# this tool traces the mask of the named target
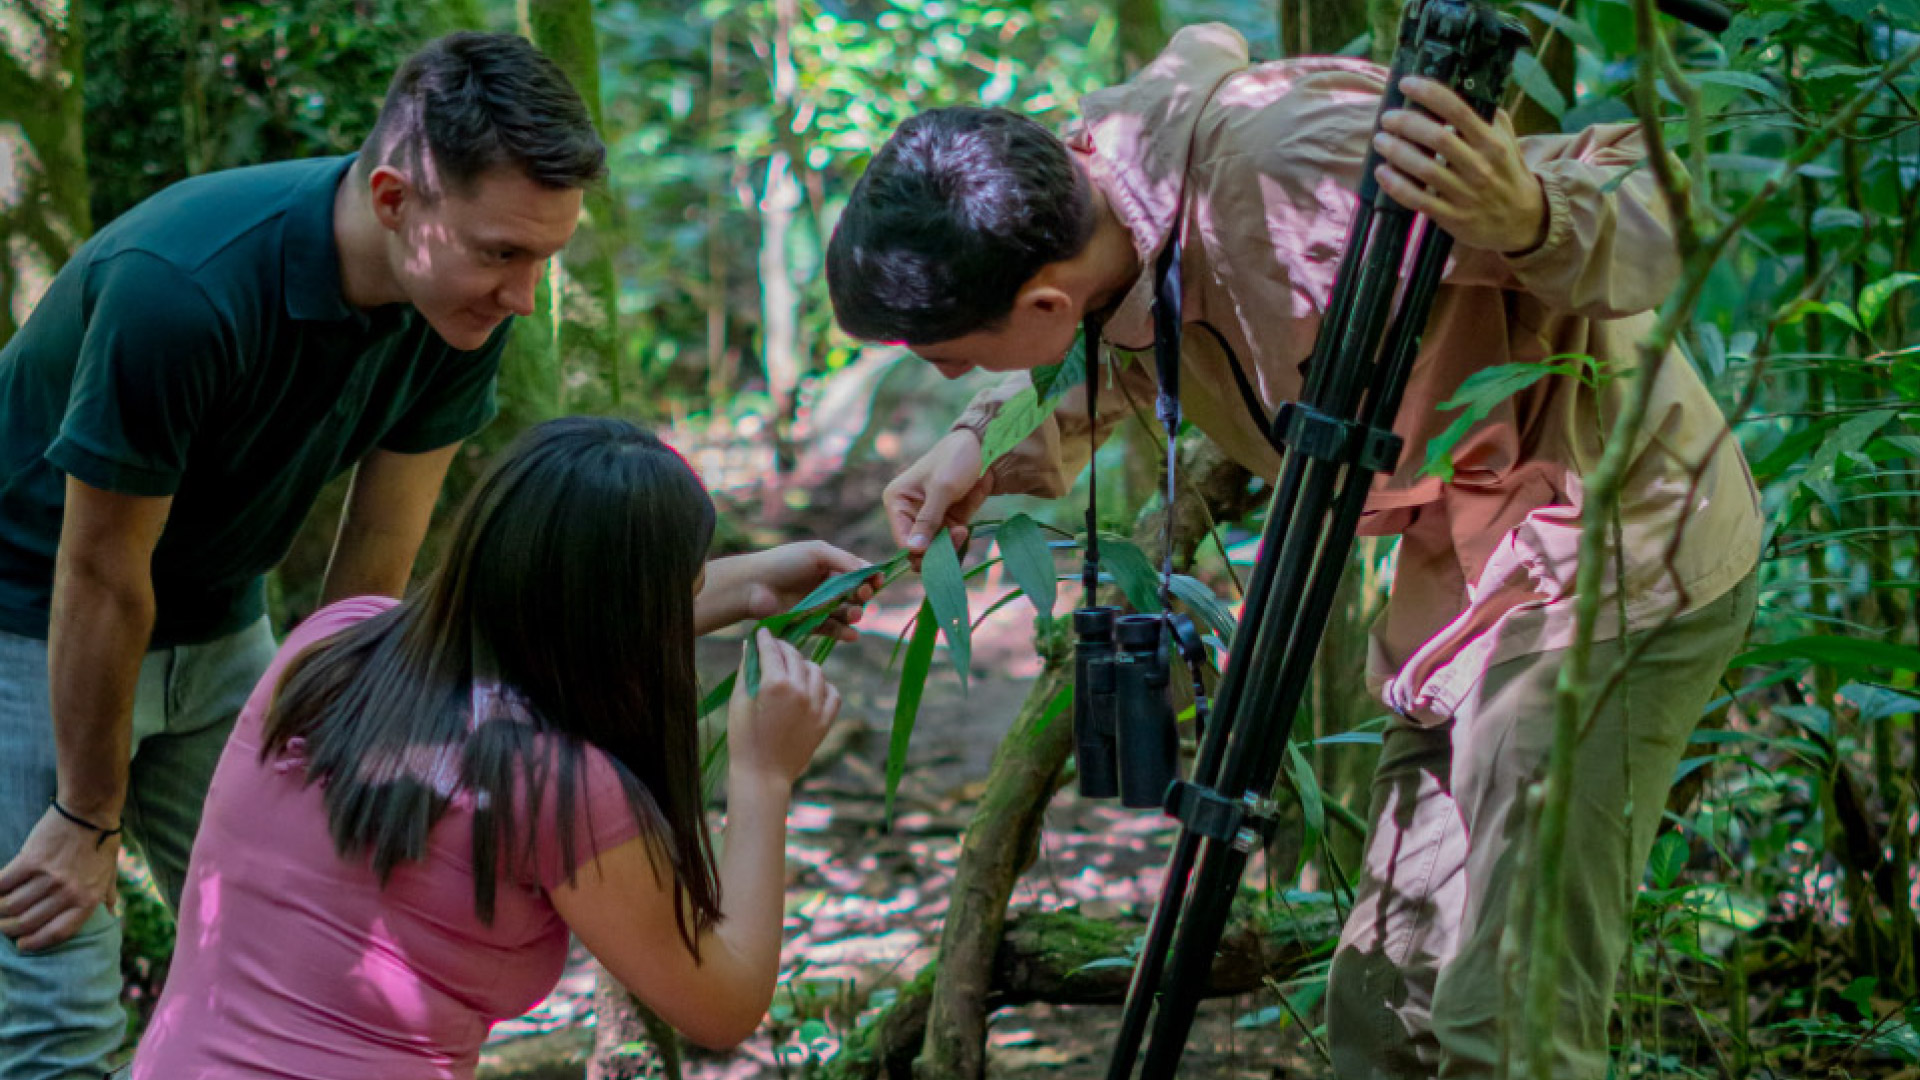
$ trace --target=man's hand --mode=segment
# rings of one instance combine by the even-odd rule
[[[1432,117],[1410,108],[1391,110],[1383,116],[1373,144],[1386,163],[1374,173],[1381,187],[1402,206],[1425,215],[1462,245],[1505,254],[1523,254],[1543,244],[1548,232],[1548,209],[1540,182],[1525,161],[1509,115],[1500,109],[1491,124],[1479,119],[1465,100],[1438,82],[1410,76],[1399,83],[1408,101],[1431,110]]]
[[[785,545],[754,553],[712,560],[708,565],[706,583],[696,601],[696,628],[702,633],[746,619],[759,619],[786,612],[828,578],[869,565],[863,559],[819,540]],[[848,643],[858,638],[854,626],[880,582],[877,575],[846,596],[839,610],[821,626],[819,632]]]
[[[49,806],[13,860],[0,870],[0,930],[23,952],[34,952],[54,947],[73,937],[101,903],[111,910],[116,906],[118,837],[113,835],[101,843],[98,835],[66,820]]]
[[[982,446],[979,437],[969,430],[955,430],[943,438],[921,458],[889,484],[882,495],[886,517],[896,542],[911,552],[915,566],[941,528],[948,528],[956,550],[964,552],[969,534],[968,522],[992,491],[992,476],[982,474]]]

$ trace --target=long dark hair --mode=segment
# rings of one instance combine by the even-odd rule
[[[697,958],[698,934],[719,918],[719,886],[700,793],[693,594],[714,526],[714,507],[695,474],[670,447],[633,425],[614,419],[563,418],[529,429],[482,479],[460,515],[445,561],[423,586],[392,610],[358,623],[301,654],[282,678],[266,722],[263,760],[303,738],[310,783],[322,784],[332,838],[343,857],[367,857],[383,885],[395,866],[424,856],[429,830],[459,790],[474,800],[473,858],[476,912],[490,923],[500,866],[531,866],[537,807],[557,804],[564,871],[572,876],[585,743],[612,757],[656,863],[671,866],[679,931]],[[497,683],[500,695],[475,716],[475,683]]]

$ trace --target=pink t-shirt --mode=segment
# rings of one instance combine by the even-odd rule
[[[565,879],[551,782],[537,824],[534,865],[518,871],[503,860],[492,925],[476,917],[471,859],[472,802],[458,796],[430,833],[427,857],[396,868],[383,890],[365,859],[344,860],[333,847],[319,786],[309,786],[298,752],[261,763],[259,749],[267,703],[284,665],[308,645],[393,606],[387,598],[357,598],[323,608],[292,633],[243,710],[213,778],[191,860],[172,965],[158,1008],[133,1062],[134,1080],[192,1080],[199,1077],[410,1080],[472,1077],[480,1045],[494,1022],[524,1013],[551,991],[562,971],[570,938],[545,891]],[[639,835],[610,757],[589,746],[575,838],[578,863]]]

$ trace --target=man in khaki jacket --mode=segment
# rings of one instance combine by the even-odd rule
[[[1393,712],[1375,780],[1363,881],[1333,965],[1327,1024],[1341,1077],[1492,1077],[1511,993],[1498,959],[1528,824],[1524,790],[1542,771],[1551,741],[1554,682],[1572,631],[1582,480],[1600,459],[1635,350],[1680,269],[1663,207],[1632,125],[1517,139],[1505,114],[1485,124],[1447,89],[1409,79],[1404,91],[1441,121],[1400,110],[1381,119],[1384,190],[1448,230],[1458,242],[1395,427],[1406,443],[1397,472],[1376,482],[1362,531],[1400,535],[1391,602],[1373,631],[1371,682]],[[1075,393],[1026,441],[983,473],[980,433],[1035,368],[1061,359],[1085,313],[1106,310],[1105,340],[1125,350],[1151,345],[1151,265],[1176,228],[1183,237],[1185,413],[1233,457],[1270,479],[1280,463],[1234,386],[1235,357],[1267,411],[1297,397],[1344,243],[1386,73],[1359,60],[1312,58],[1250,66],[1244,41],[1223,26],[1188,27],[1131,83],[1089,95],[1066,142],[1002,110],[938,109],[903,124],[862,177],[829,247],[828,278],[840,323],[859,338],[904,343],[952,378],[977,368],[1008,374],[977,397],[944,439],[889,486],[884,501],[896,538],[917,551],[944,525],[957,534],[989,493],[1064,494],[1101,436],[1154,390],[1149,366],[1131,364],[1093,419]],[[1603,1077],[1612,989],[1627,940],[1631,904],[1682,748],[1751,617],[1760,528],[1753,482],[1717,407],[1684,358],[1664,364],[1619,505],[1617,557],[1609,557],[1595,671],[1641,649],[1579,742],[1564,899],[1568,930],[1555,1041],[1556,1077]],[[1502,404],[1455,446],[1450,481],[1422,473],[1427,445],[1454,417],[1438,408],[1474,370],[1572,355],[1592,357],[1603,378],[1546,377]]]

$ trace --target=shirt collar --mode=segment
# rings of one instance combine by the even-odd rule
[[[316,162],[317,167],[293,189],[283,220],[283,253],[284,301],[288,314],[295,319],[313,321],[367,320],[366,315],[346,303],[340,274],[339,255],[333,231],[335,198],[341,178],[350,169],[357,155]]]

